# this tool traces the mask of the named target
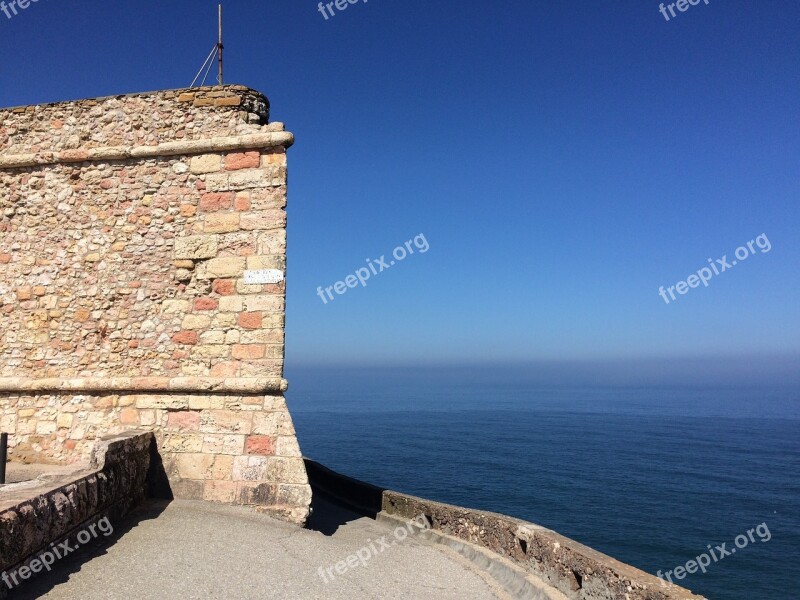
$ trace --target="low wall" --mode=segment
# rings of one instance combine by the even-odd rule
[[[383,516],[409,521],[424,514],[432,532],[489,551],[494,555],[513,564],[556,589],[571,600],[704,600],[704,598],[594,550],[557,533],[535,524],[500,514],[478,511],[427,500],[377,487],[336,473],[306,458],[306,466],[314,493],[326,494],[365,514]]]
[[[124,515],[145,496],[154,434],[147,432],[132,432],[127,434],[103,439],[97,443],[89,467],[69,475],[64,475],[39,483],[25,483],[3,486],[0,495],[0,572],[13,583],[9,573],[19,574],[21,568],[36,572],[42,570],[40,564],[36,569],[36,556],[52,544],[70,540],[94,522],[105,517],[115,521]],[[9,583],[0,580],[0,598],[9,590]],[[71,540],[70,547],[76,548],[81,542]]]

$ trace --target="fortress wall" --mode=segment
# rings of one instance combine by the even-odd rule
[[[11,457],[69,463],[87,461],[97,438],[143,427],[154,431],[175,496],[256,505],[295,522],[306,520],[311,491],[283,393],[287,385],[283,378],[286,250],[286,150],[294,140],[280,123],[268,123],[269,103],[262,94],[237,85],[189,90],[167,91],[0,110],[0,430],[11,434]]]

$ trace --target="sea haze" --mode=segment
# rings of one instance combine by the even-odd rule
[[[469,367],[433,369],[359,369],[289,368],[290,390],[287,394],[304,454],[338,471],[381,486],[453,504],[505,513],[540,524],[651,573],[671,570],[724,541],[730,549],[736,536],[765,522],[773,538],[766,542],[757,541],[709,567],[707,574],[691,574],[679,583],[714,600],[784,599],[796,585],[796,565],[800,560],[800,387],[793,385],[708,386],[620,385],[560,385],[512,368],[497,384],[495,370]]]

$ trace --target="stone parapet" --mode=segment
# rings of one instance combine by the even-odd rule
[[[101,517],[107,517],[114,523],[146,496],[146,481],[150,465],[152,433],[130,432],[123,435],[98,440],[91,455],[91,462],[82,470],[37,482],[1,486],[0,507],[0,572],[11,571],[18,575],[20,567],[28,568],[39,553],[56,543],[73,540],[69,547],[76,548],[86,540],[74,541],[75,536]],[[8,589],[9,577],[0,583],[0,598]]]

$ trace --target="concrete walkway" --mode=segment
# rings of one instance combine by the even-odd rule
[[[56,564],[52,572],[38,577],[13,594],[12,598],[37,598],[97,600],[160,599],[280,600],[333,599],[353,600],[370,599],[460,600],[509,599],[508,595],[465,559],[450,550],[411,534],[401,542],[392,527],[329,505],[323,519],[317,514],[310,524],[319,531],[298,528],[243,508],[176,500],[168,505],[149,503],[118,525],[112,537],[97,539]],[[370,547],[378,551],[363,567],[360,563],[337,575],[334,565],[361,550],[363,556]],[[319,570],[333,567],[333,576],[327,571],[327,583],[322,579]]]

